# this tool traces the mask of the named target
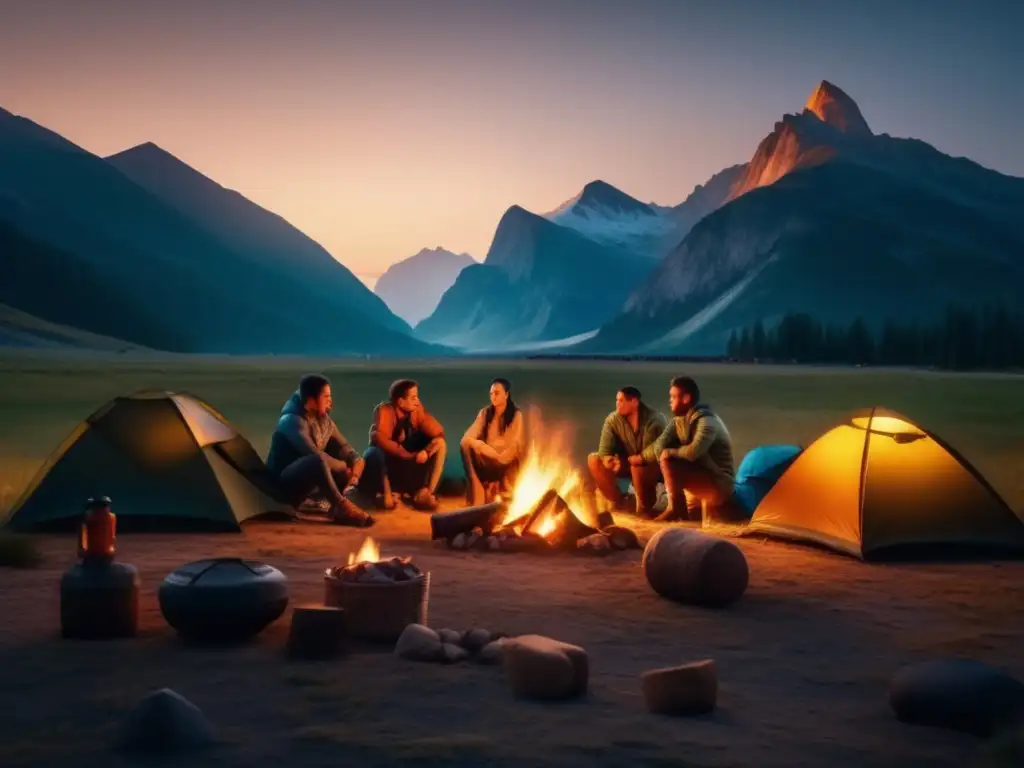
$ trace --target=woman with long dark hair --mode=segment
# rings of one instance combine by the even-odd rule
[[[509,380],[495,377],[490,386],[490,406],[480,410],[475,420],[465,433],[461,441],[461,451],[467,479],[467,502],[471,505],[483,504],[492,499],[494,492],[507,492],[511,487],[525,449],[523,415],[511,397],[512,386]]]

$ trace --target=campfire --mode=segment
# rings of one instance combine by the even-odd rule
[[[428,615],[430,573],[421,571],[409,557],[394,557],[382,559],[378,545],[371,537],[367,537],[357,553],[349,553],[347,565],[326,568],[324,580],[325,584],[324,605],[343,609],[348,633],[351,637],[372,642],[395,642],[407,625],[415,623],[426,624]]]
[[[568,458],[571,454],[568,428],[560,427],[547,433],[537,411],[530,412],[531,443],[508,499],[498,498],[494,503],[447,513],[435,513],[432,517],[432,538],[446,539],[450,548],[501,551],[601,550],[624,549],[633,544],[619,545],[633,534],[626,529],[615,529],[610,515],[599,516],[593,506],[593,497],[586,491],[579,471],[572,466]],[[629,534],[616,536],[616,530]]]
[[[372,537],[366,537],[358,552],[349,554],[347,565],[328,568],[325,573],[327,578],[350,582],[385,584],[408,581],[421,577],[423,572],[412,562],[411,557],[394,557],[385,560],[381,559],[379,547]]]

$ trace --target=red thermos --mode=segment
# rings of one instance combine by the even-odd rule
[[[85,561],[92,561],[108,562],[113,560],[115,552],[116,532],[116,517],[112,511],[110,498],[103,496],[88,499],[79,537],[79,556]]]

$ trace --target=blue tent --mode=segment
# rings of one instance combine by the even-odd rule
[[[742,509],[747,517],[751,516],[759,503],[803,450],[800,446],[788,445],[768,445],[756,447],[746,454],[737,471],[733,500],[738,508]]]

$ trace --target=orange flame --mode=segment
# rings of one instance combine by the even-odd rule
[[[525,520],[548,490],[555,489],[576,515],[585,521],[592,517],[589,513],[583,497],[583,486],[580,474],[570,463],[572,435],[571,428],[566,424],[555,424],[547,429],[542,421],[539,409],[531,408],[527,413],[530,442],[515,483],[503,525],[512,525]],[[547,512],[530,527],[544,538],[554,531],[557,523],[557,515]]]
[[[378,562],[380,559],[380,551],[378,546],[372,537],[366,537],[357,554],[350,553],[348,557],[348,565],[352,565],[364,562]]]

